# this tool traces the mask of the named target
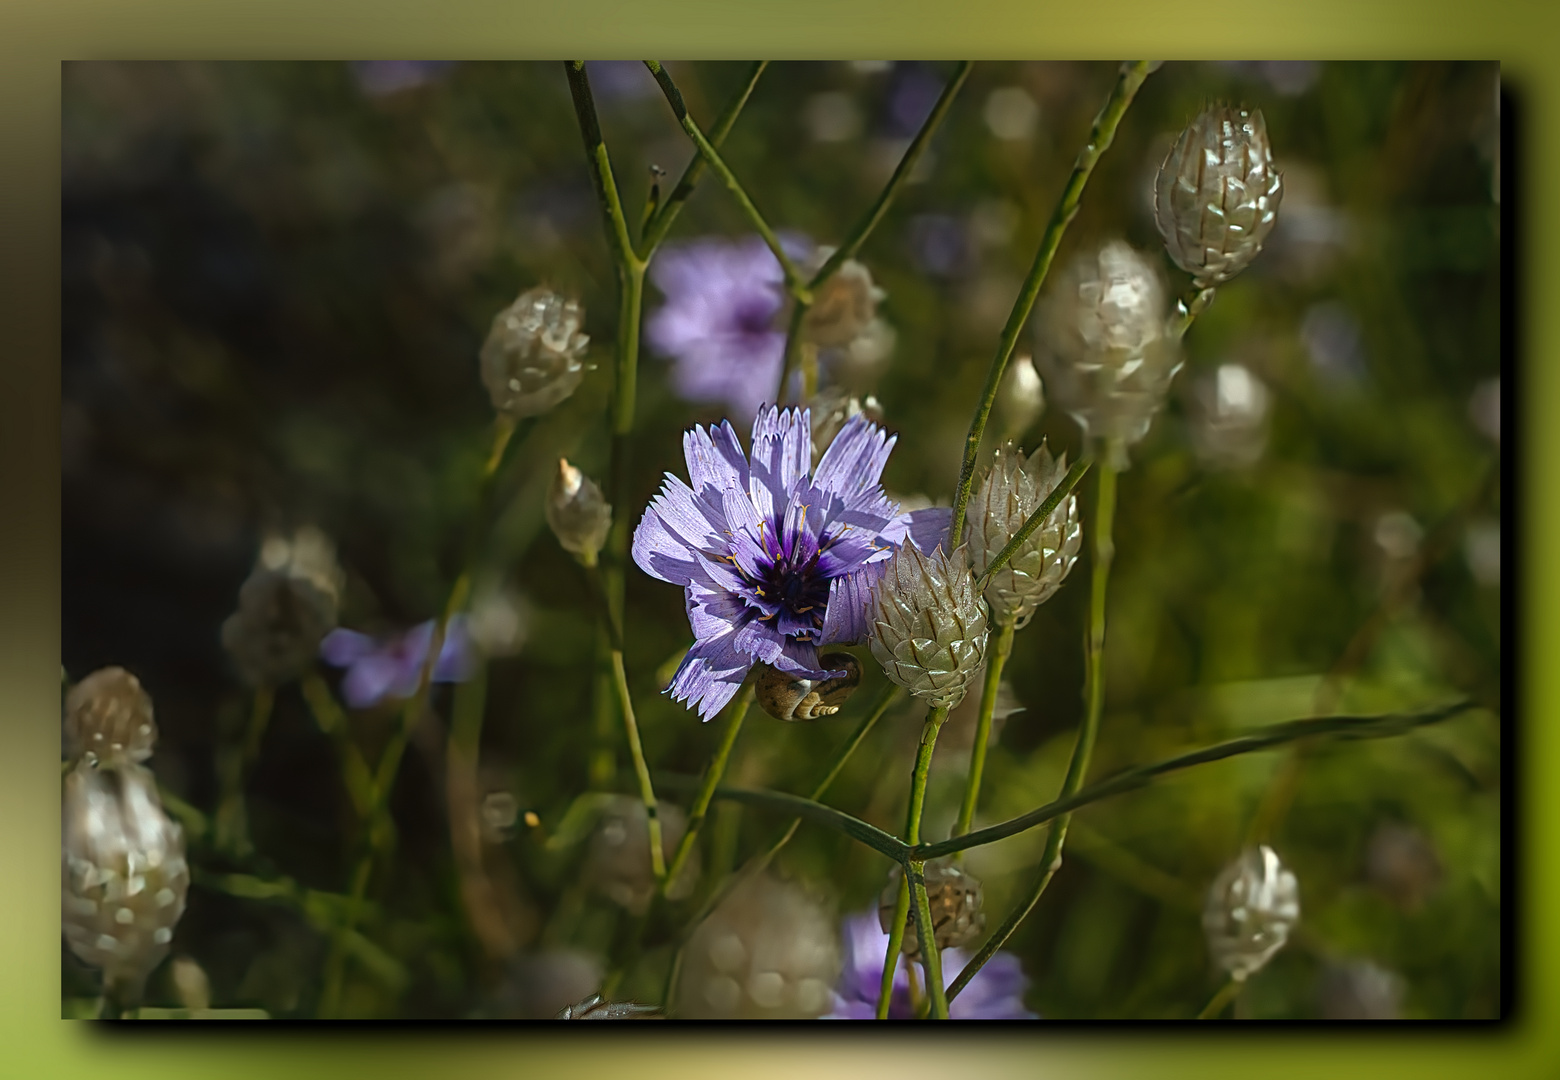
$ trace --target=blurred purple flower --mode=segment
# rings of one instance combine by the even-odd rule
[[[320,656],[329,665],[348,669],[341,682],[341,691],[348,704],[355,708],[368,708],[383,702],[404,700],[416,693],[435,627],[435,620],[430,620],[385,641],[343,627],[334,630],[321,641]],[[475,666],[474,652],[466,629],[464,616],[456,615],[450,619],[443,645],[430,677],[433,682],[462,682],[469,678]]]
[[[912,218],[908,225],[907,239],[913,260],[922,271],[933,276],[950,279],[962,277],[968,274],[972,266],[971,236],[964,222],[956,217],[940,214],[921,214]]]
[[[833,1009],[824,1019],[874,1019],[888,939],[875,910],[846,919],[843,929],[844,968],[835,991]],[[1024,1008],[1022,997],[1028,983],[1017,957],[1010,953],[997,952],[948,1006],[951,1020],[1003,1020],[1038,1019],[1038,1015]],[[888,1015],[888,1019],[913,1019],[906,960],[901,955],[896,968]],[[944,986],[951,985],[971,955],[961,949],[951,948],[941,951]]]
[[[888,134],[907,138],[915,135],[930,115],[944,88],[944,80],[938,77],[929,66],[913,62],[904,62],[895,65],[887,100],[886,130]]]
[[[809,411],[768,407],[753,422],[751,465],[729,421],[706,429],[695,426],[683,436],[691,487],[669,474],[635,530],[633,560],[649,575],[685,588],[689,620],[696,639],[668,689],[674,699],[696,707],[706,721],[728,702],[757,661],[803,678],[824,679],[817,646],[861,641],[866,633],[865,601],[885,559],[908,536],[928,552],[946,537],[951,511],[935,508],[904,514],[884,494],[878,480],[895,442],[863,413],[848,420],[813,469]]]
[[[380,61],[359,61],[352,64],[352,69],[361,90],[370,97],[382,97],[430,83],[444,77],[454,65],[454,61],[429,61],[384,60]]]
[[[597,100],[631,100],[655,96],[659,97],[659,91],[653,77],[641,61],[631,60],[613,61],[587,61],[586,68]]]
[[[735,239],[708,238],[663,249],[651,265],[648,276],[668,301],[645,321],[645,335],[653,350],[673,360],[671,380],[680,397],[693,402],[724,402],[742,419],[752,416],[774,392],[783,358],[785,334],[776,321],[785,304],[781,266],[760,236]],[[782,236],[782,244],[791,258],[804,258],[811,245],[803,238]]]

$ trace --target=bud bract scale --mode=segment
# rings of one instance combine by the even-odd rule
[[[562,547],[581,558],[591,559],[602,549],[611,525],[611,506],[606,502],[598,485],[565,459],[560,458],[558,471],[549,487],[545,507],[546,520]]]
[[[150,756],[157,738],[151,698],[134,675],[120,667],[109,667],[93,672],[71,688],[66,697],[64,727],[70,755],[88,763],[112,768],[122,764],[142,762]]]
[[[924,877],[935,944],[939,950],[966,946],[981,934],[987,921],[982,909],[983,895],[980,882],[950,862],[940,860],[924,864]],[[888,883],[880,897],[879,920],[884,933],[890,932],[892,919],[897,903],[903,871],[898,865],[891,869]],[[905,955],[916,959],[920,954],[920,943],[913,910],[908,913],[902,948]]]
[[[868,612],[871,651],[891,680],[938,708],[949,708],[961,701],[984,663],[988,631],[985,604],[976,593],[966,548],[962,546],[949,557],[940,545],[928,556],[909,540],[896,550],[872,591]]]

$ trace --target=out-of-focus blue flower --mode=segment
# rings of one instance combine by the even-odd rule
[[[454,65],[454,61],[420,61],[391,60],[387,61],[361,61],[352,63],[352,69],[361,90],[371,97],[382,97],[430,83],[444,77]]]
[[[903,514],[884,494],[878,480],[895,442],[863,413],[849,419],[813,468],[809,411],[768,407],[754,421],[750,464],[730,423],[687,431],[683,443],[692,487],[670,474],[635,529],[633,559],[647,574],[684,587],[690,623],[696,639],[668,689],[675,699],[697,707],[703,720],[711,718],[729,701],[755,663],[762,662],[803,679],[834,677],[819,666],[818,645],[859,642],[866,636],[866,601],[884,560],[908,537],[929,552],[946,538],[951,511],[935,508]]]
[[[783,358],[785,335],[777,320],[785,304],[782,268],[761,237],[755,236],[738,239],[708,238],[662,249],[651,265],[648,275],[667,301],[645,321],[645,338],[654,351],[673,360],[671,380],[680,397],[693,402],[725,402],[742,420],[754,415],[775,390]],[[812,246],[803,238],[782,236],[782,245],[792,258],[803,259]]]
[[[938,77],[930,66],[914,62],[903,62],[895,65],[886,101],[886,127],[888,135],[908,138],[916,134],[930,115],[944,89],[944,80]]]
[[[614,61],[588,61],[586,67],[595,97],[600,100],[633,100],[660,95],[653,77],[641,61],[631,60]]]
[[[406,700],[417,691],[423,666],[431,644],[436,622],[429,620],[400,635],[384,640],[343,628],[334,629],[321,641],[320,656],[327,664],[348,669],[340,684],[343,697],[353,708],[368,708],[383,702]],[[431,675],[432,682],[462,682],[469,678],[475,667],[474,652],[466,628],[464,616],[456,615],[449,620],[443,644]]]
[[[907,239],[913,260],[922,271],[933,276],[949,279],[963,277],[969,273],[973,261],[971,240],[968,228],[959,218],[942,214],[921,214],[912,218],[908,226]]]
[[[889,936],[881,928],[878,913],[874,910],[846,919],[843,928],[843,970],[836,988],[833,1010],[823,1019],[874,1019]],[[1022,997],[1028,983],[1017,956],[1000,951],[987,962],[948,1007],[950,1018],[967,1020],[1038,1019],[1038,1015],[1024,1008]],[[888,1015],[888,1019],[913,1019],[907,962],[902,955],[898,958]],[[971,956],[962,949],[951,948],[941,951],[944,986],[950,985]]]

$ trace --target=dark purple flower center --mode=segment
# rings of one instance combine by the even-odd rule
[[[748,579],[757,600],[757,606],[766,613],[759,618],[767,621],[781,615],[780,632],[803,638],[812,637],[822,626],[829,598],[830,582],[839,569],[823,558],[828,541],[821,548],[804,526],[779,539],[773,530],[764,529],[760,544],[767,557],[757,561],[758,576]]]
[[[771,297],[760,295],[744,295],[737,301],[732,312],[732,317],[735,328],[740,334],[747,336],[764,334],[771,331],[776,305]]]

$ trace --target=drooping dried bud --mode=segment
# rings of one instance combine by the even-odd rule
[[[676,999],[677,1016],[692,1019],[802,1019],[818,1017],[829,1010],[841,963],[836,923],[826,910],[798,886],[763,874],[736,888],[697,928],[687,943]]]
[[[819,460],[848,420],[859,414],[863,414],[876,423],[881,424],[883,420],[882,406],[875,397],[869,395],[863,399],[851,396],[835,387],[821,391],[808,403],[813,449],[813,460]]]
[[[844,673],[830,678],[816,680],[798,677],[762,663],[756,665],[755,698],[766,712],[777,719],[789,721],[811,720],[836,714],[859,685],[861,672],[859,661],[849,653],[831,652],[820,656],[820,664],[827,671]]]
[[[311,667],[323,636],[336,626],[342,576],[331,541],[317,529],[305,526],[289,538],[273,534],[264,542],[255,568],[240,589],[238,610],[222,625],[222,640],[241,678],[251,686],[275,686],[299,677]]]
[[[62,928],[69,947],[80,960],[103,970],[106,985],[123,999],[136,999],[147,975],[167,954],[175,927],[184,911],[189,882],[182,829],[163,812],[153,776],[144,766],[127,763],[109,772],[79,765],[65,777],[62,805]]]
[[[804,317],[803,332],[807,340],[821,348],[847,346],[865,331],[875,317],[878,304],[887,294],[874,284],[870,271],[858,261],[849,259],[825,282],[814,292],[814,301]],[[822,248],[817,252],[816,261],[819,267],[833,254],[833,248]]]
[[[980,576],[1066,475],[1066,455],[1054,460],[1044,444],[1028,458],[1010,444],[997,449],[992,465],[971,503],[969,544],[974,572]],[[1067,496],[993,577],[984,594],[999,625],[1012,620],[1020,628],[1027,624],[1037,607],[1055,593],[1077,560],[1081,538],[1076,495]]]
[[[629,796],[616,796],[604,804],[587,853],[583,876],[588,884],[633,914],[644,914],[657,890],[650,853],[648,818],[643,801]],[[686,828],[686,816],[677,806],[658,800],[657,811],[661,827],[664,856],[669,863]],[[680,899],[688,895],[696,883],[699,872],[699,855],[695,846],[675,881],[668,885],[666,895],[671,899]]]
[[[549,487],[545,509],[546,519],[562,547],[584,560],[592,560],[605,543],[611,524],[611,506],[606,502],[598,485],[561,457],[558,471]]]
[[[86,676],[69,691],[66,698],[64,728],[70,755],[91,765],[112,768],[125,764],[142,762],[150,756],[157,738],[152,701],[135,676],[118,666],[100,669]]]
[[[579,1020],[658,1019],[663,1018],[659,1007],[631,1002],[608,1002],[601,994],[596,993],[560,1011],[555,1018],[561,1020]]]
[[[980,882],[948,861],[939,860],[925,864],[924,874],[935,945],[939,950],[967,945],[983,932],[986,920],[982,906],[983,896]],[[879,921],[884,933],[889,933],[904,871],[897,865],[890,870],[888,883],[880,897]],[[908,914],[902,949],[904,954],[915,960],[920,954],[920,944],[913,908]]]
[[[1179,343],[1165,334],[1165,293],[1155,266],[1124,242],[1111,241],[1094,254],[1085,254],[1074,261],[1045,298],[1038,321],[1038,347],[1034,363],[1050,395],[1078,422],[1086,437],[1113,441],[1127,447],[1144,437],[1181,363]]]
[[[577,301],[565,299],[548,289],[538,287],[521,294],[513,304],[498,313],[480,352],[481,374],[496,411],[517,419],[546,413],[573,394],[589,367],[582,360],[590,339],[580,331],[585,314]]]
[[[962,700],[984,662],[987,639],[986,607],[977,594],[964,545],[949,557],[940,546],[930,555],[923,555],[913,542],[906,541],[887,562],[868,605],[870,648],[890,679],[937,708],[952,707]]]
[[[1282,194],[1282,178],[1273,166],[1271,149],[1262,113],[1219,104],[1208,107],[1184,129],[1159,170],[1155,186],[1155,219],[1172,260],[1193,276],[1199,289],[1229,280],[1248,266],[1274,226]]]
[[[1245,852],[1222,871],[1209,890],[1202,921],[1214,962],[1239,982],[1260,970],[1285,943],[1300,914],[1298,887],[1295,875],[1284,867],[1272,849],[1264,845]]]

